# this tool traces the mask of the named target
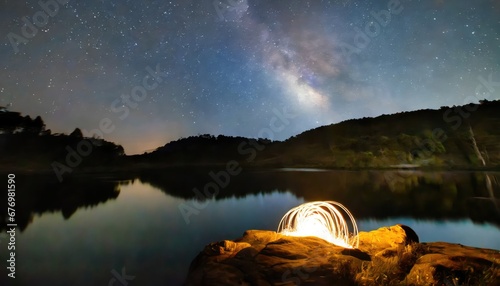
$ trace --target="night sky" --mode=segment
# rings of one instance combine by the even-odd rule
[[[44,9],[36,0],[25,1],[3,0],[0,4],[0,25],[2,40],[0,47],[0,105],[33,117],[40,115],[53,133],[69,133],[79,126],[89,136],[92,129],[105,129],[104,138],[122,145],[127,154],[141,153],[182,137],[206,133],[251,137],[270,137],[282,140],[312,128],[349,119],[420,109],[463,104],[481,99],[500,100],[500,1],[441,0],[431,1],[348,1],[282,1],[246,0],[148,1],[60,0],[64,5],[54,0],[40,0],[48,5]],[[489,88],[476,88],[486,81],[490,81]],[[269,132],[271,122],[275,124],[274,132]],[[113,127],[102,128],[102,121]]]

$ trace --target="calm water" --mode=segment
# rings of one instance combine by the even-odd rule
[[[407,224],[415,230],[422,241],[445,241],[480,247],[500,249],[500,233],[499,190],[500,173],[449,172],[445,173],[362,171],[358,172],[336,171],[310,171],[289,169],[263,172],[250,172],[231,177],[226,187],[220,189],[216,197],[202,202],[193,197],[193,188],[203,189],[206,184],[214,181],[207,170],[191,171],[170,171],[122,176],[72,178],[60,184],[47,177],[18,175],[16,217],[19,227],[16,238],[16,281],[6,280],[5,266],[0,267],[0,285],[109,285],[114,271],[135,277],[127,285],[180,285],[184,280],[191,261],[207,243],[219,240],[238,238],[246,229],[264,229],[275,230],[283,214],[291,208],[307,201],[318,200],[335,200],[347,206],[356,217],[360,230],[370,230],[399,223]],[[7,258],[6,239],[4,234],[0,239],[0,257],[4,264]],[[194,208],[188,224],[179,210],[179,206]],[[5,220],[5,209],[1,208],[1,216]]]

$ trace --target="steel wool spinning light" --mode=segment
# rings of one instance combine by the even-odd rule
[[[279,224],[277,232],[285,235],[294,236],[316,236],[336,245],[348,248],[357,248],[359,244],[358,229],[355,220],[353,216],[346,207],[339,203],[334,201],[315,201],[300,205],[290,210],[284,215]],[[348,224],[343,214],[347,215],[347,219],[351,221],[352,231],[350,234]]]

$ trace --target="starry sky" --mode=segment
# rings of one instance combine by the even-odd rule
[[[40,115],[53,133],[69,133],[78,126],[86,135],[97,134],[91,130],[101,130],[104,138],[122,145],[128,155],[149,151],[178,138],[205,133],[282,140],[312,128],[349,119],[427,108],[458,105],[483,99],[500,99],[500,1],[492,0],[402,0],[358,1],[204,0],[140,1],[118,0],[34,0],[24,1],[0,0],[0,105],[33,117]],[[489,87],[477,89],[485,81],[490,82]]]

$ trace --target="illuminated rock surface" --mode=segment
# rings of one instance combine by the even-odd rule
[[[334,245],[315,237],[298,237],[284,236],[273,231],[251,230],[245,232],[242,238],[232,241],[227,240],[210,244],[193,260],[185,285],[500,285],[500,251],[476,248],[442,242],[418,243],[418,237],[412,229],[406,226],[397,225],[368,232],[359,232],[359,249],[347,249]]]

